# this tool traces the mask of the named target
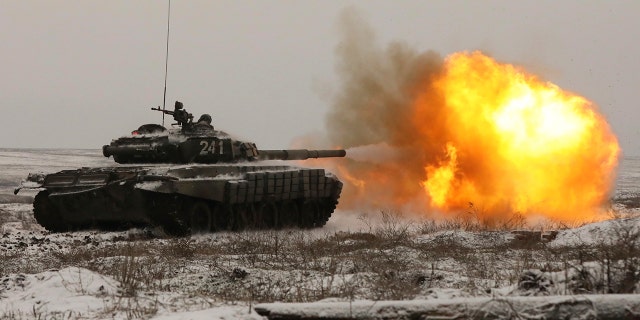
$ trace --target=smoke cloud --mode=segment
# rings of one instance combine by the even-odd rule
[[[337,169],[347,185],[357,185],[344,188],[340,208],[353,208],[382,207],[388,209],[398,209],[424,196],[416,177],[424,176],[424,164],[429,151],[424,149],[424,142],[416,143],[413,130],[414,102],[419,93],[424,93],[425,84],[430,83],[430,76],[440,72],[444,60],[436,51],[418,52],[402,42],[392,42],[385,49],[378,45],[374,32],[353,8],[343,11],[338,23],[339,30],[342,37],[336,48],[337,65],[336,69],[341,81],[340,90],[335,96],[326,122],[329,144],[346,148],[349,159],[345,160],[345,167]],[[373,182],[358,179],[374,173],[380,181]],[[385,182],[393,179],[393,187]],[[399,187],[397,181],[404,181]]]
[[[347,10],[340,16],[339,25],[342,37],[336,49],[336,55],[338,60],[336,68],[342,82],[342,90],[337,95],[331,111],[327,118],[327,124],[330,142],[342,144],[345,148],[387,142],[392,145],[411,145],[411,128],[412,104],[419,89],[424,89],[419,85],[428,82],[431,75],[439,72],[443,61],[440,55],[434,52],[419,53],[400,41],[392,43],[384,50],[377,46],[374,33],[358,15],[354,10]]]

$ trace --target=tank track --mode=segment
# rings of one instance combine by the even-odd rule
[[[133,227],[143,226],[147,224],[139,219],[133,220],[122,219],[122,215],[115,219],[97,219],[93,217],[87,219],[88,213],[99,211],[105,212],[107,211],[112,212],[117,207],[122,205],[122,203],[105,198],[104,190],[96,192],[75,194],[73,195],[55,195],[56,200],[54,202],[48,190],[43,190],[38,193],[34,199],[33,206],[34,217],[39,224],[49,231],[54,232],[64,232],[90,229],[107,230],[105,231],[121,230]]]
[[[336,179],[333,186],[335,191],[330,196],[308,199],[272,200],[248,203],[224,203],[175,194],[162,194],[151,192],[146,192],[145,197],[149,205],[148,211],[151,224],[162,227],[166,233],[175,236],[222,231],[260,230],[267,229],[300,228],[304,229],[319,228],[324,226],[337,206],[342,183]]]
[[[193,197],[175,193],[163,193],[141,190],[132,191],[123,199],[112,196],[111,186],[97,191],[56,195],[53,202],[48,190],[40,191],[35,197],[33,206],[34,216],[38,223],[51,232],[63,232],[86,229],[115,230],[147,225],[162,227],[168,235],[178,236],[227,230],[231,231],[292,228],[318,228],[324,226],[337,206],[342,184],[336,177],[326,176],[324,191],[314,190],[303,192],[298,197],[291,199],[282,196],[266,195],[259,199],[245,196],[243,201],[239,201],[232,188],[226,201],[222,202]],[[100,215],[109,219],[96,218]],[[236,186],[235,182],[227,183]],[[316,180],[312,185],[317,185]]]

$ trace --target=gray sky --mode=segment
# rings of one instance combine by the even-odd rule
[[[605,115],[618,137],[626,155],[640,155],[639,101],[640,65],[640,2],[636,1],[200,1],[172,0],[167,107],[171,108],[175,100],[183,101],[187,109],[197,117],[202,113],[211,113],[216,127],[257,143],[261,148],[287,148],[294,137],[324,130],[325,114],[339,85],[334,71],[336,46],[340,37],[335,23],[344,8],[355,7],[376,33],[381,46],[400,40],[421,51],[434,50],[445,56],[456,51],[481,49],[500,61],[518,64],[545,79],[594,101]],[[162,104],[167,8],[167,0],[53,1],[0,0],[0,98],[2,114],[0,118],[0,147],[97,148],[145,123],[161,122],[160,114],[148,109]]]

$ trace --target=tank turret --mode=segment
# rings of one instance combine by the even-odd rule
[[[133,131],[130,135],[113,140],[109,145],[103,146],[103,156],[108,157],[112,156],[117,163],[199,163],[208,164],[263,160],[302,160],[310,158],[343,157],[347,153],[343,150],[259,150],[254,143],[236,140],[232,138],[225,132],[215,130],[210,124],[211,116],[204,114],[199,122],[192,122],[193,116],[184,109],[182,103],[176,101],[175,111],[169,111],[158,108],[151,108],[173,116],[176,121],[174,128],[169,129],[157,124],[146,124]]]

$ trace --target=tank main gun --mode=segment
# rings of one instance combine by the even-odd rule
[[[346,151],[341,149],[337,150],[318,150],[296,149],[289,149],[287,150],[259,150],[257,159],[262,160],[305,160],[311,158],[346,157]]]

